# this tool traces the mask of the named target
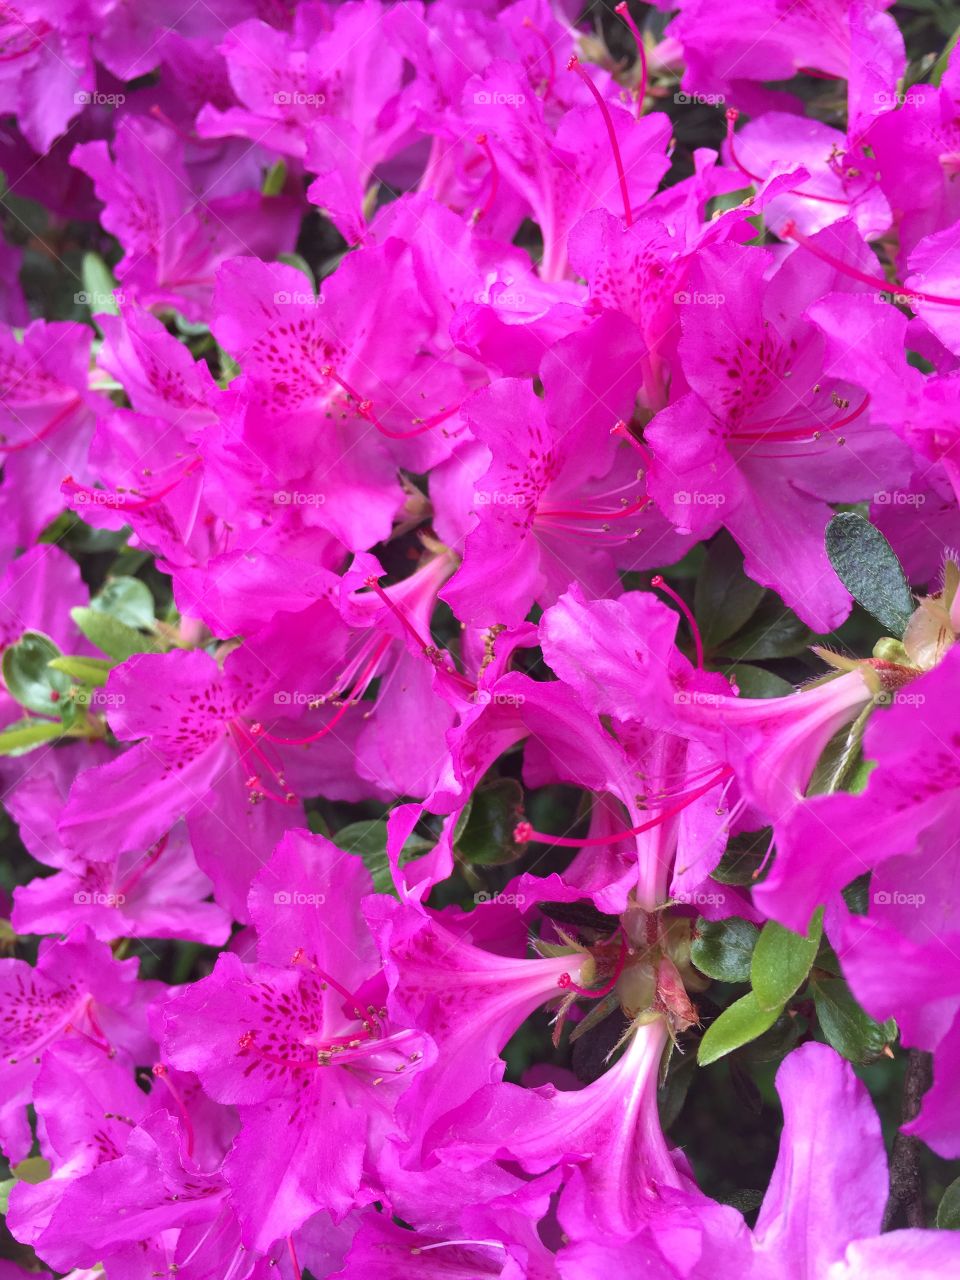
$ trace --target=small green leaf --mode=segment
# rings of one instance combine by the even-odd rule
[[[34,1185],[44,1182],[51,1177],[51,1164],[46,1158],[39,1156],[30,1156],[12,1167],[11,1171],[19,1181]]]
[[[287,174],[287,167],[285,162],[281,157],[265,172],[261,188],[262,194],[266,196],[275,196],[281,193],[286,182]]]
[[[941,1229],[960,1230],[960,1177],[946,1188],[937,1210],[936,1219],[936,1226]]]
[[[705,649],[712,650],[740,630],[748,621],[760,604],[764,595],[764,589],[745,575],[743,568],[743,556],[732,537],[722,530],[710,545],[705,563],[696,581],[694,600],[694,611]]]
[[[50,660],[49,666],[68,675],[75,682],[96,687],[104,687],[114,665],[113,661],[78,655],[62,655]]]
[[[110,579],[99,594],[91,600],[91,608],[109,615],[130,627],[149,629],[155,624],[155,613],[153,597],[147,585],[133,577],[115,577]]]
[[[838,576],[857,602],[870,613],[897,639],[901,638],[916,607],[914,599],[900,563],[884,534],[856,511],[836,514],[827,526],[825,538],[827,554]]]
[[[0,733],[0,756],[20,756],[47,742],[51,741],[64,735],[64,726],[58,721],[31,719],[24,719],[9,726]]]
[[[758,662],[778,658],[795,656],[804,652],[813,640],[813,632],[790,611],[776,595],[769,592],[751,618],[748,626],[721,646],[724,655],[738,661]]]
[[[515,861],[524,851],[513,840],[513,832],[522,810],[523,800],[522,787],[513,779],[497,779],[479,787],[473,794],[469,816],[456,838],[455,847],[458,854],[467,862],[477,865],[499,865]]]
[[[59,648],[49,637],[39,631],[25,631],[18,642],[4,650],[2,661],[2,674],[7,690],[24,708],[48,716],[60,716],[62,709],[59,704],[70,688],[71,682],[68,675],[50,668],[50,660],[61,655]]]
[[[5,1216],[8,1212],[10,1195],[17,1182],[16,1177],[0,1181],[0,1216]]]
[[[879,1024],[864,1011],[852,995],[846,982],[839,978],[817,980],[813,985],[814,1002],[820,1026],[827,1040],[842,1056],[855,1063],[863,1065],[874,1061],[882,1055],[885,1047],[896,1037],[896,1024],[892,1019]]]
[[[111,615],[90,607],[76,607],[70,610],[71,617],[85,637],[105,654],[119,662],[137,654],[161,652],[159,646],[153,641]]]
[[[749,993],[726,1008],[711,1025],[700,1042],[697,1057],[701,1066],[706,1066],[758,1037],[771,1027],[778,1017],[778,1010],[762,1009],[754,991]]]
[[[371,875],[374,892],[397,896],[387,854],[387,823],[382,819],[352,823],[342,828],[333,835],[332,839],[335,844],[346,852],[360,856]],[[423,855],[432,847],[430,843],[412,834],[406,842],[399,860],[401,865]]]
[[[737,916],[717,921],[698,919],[695,928],[696,935],[691,946],[691,960],[700,971],[716,980],[735,983],[748,981],[751,973],[751,957],[759,935],[755,925]]]
[[[117,283],[112,273],[100,255],[93,252],[86,252],[82,260],[81,273],[83,290],[75,296],[77,302],[88,307],[93,317],[102,314],[119,315]]]
[[[822,907],[816,912],[806,937],[795,933],[770,920],[765,924],[753,953],[751,968],[753,991],[761,1008],[777,1014],[806,979],[818,951],[822,932]]]

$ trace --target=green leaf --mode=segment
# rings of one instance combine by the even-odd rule
[[[706,1066],[760,1036],[775,1023],[779,1011],[764,1009],[760,1005],[755,992],[751,992],[726,1008],[711,1025],[700,1042],[697,1058],[701,1066]]]
[[[736,684],[741,696],[751,698],[777,698],[793,694],[796,690],[791,683],[779,676],[760,667],[748,664],[737,664],[725,673]]]
[[[736,886],[754,885],[761,882],[772,863],[772,857],[762,877],[759,873],[770,848],[773,828],[765,827],[755,831],[740,833],[730,839],[719,864],[713,870],[711,877],[719,883]]]
[[[117,282],[101,256],[97,253],[86,252],[81,264],[82,292],[76,295],[75,301],[88,307],[93,317],[102,314],[118,315],[119,311],[117,292]]]
[[[115,663],[109,660],[77,655],[62,655],[50,660],[49,666],[68,675],[75,682],[96,687],[104,686]]]
[[[822,932],[822,907],[815,914],[806,938],[770,920],[765,924],[753,953],[751,968],[753,992],[761,1008],[777,1014],[806,979],[818,951]]]
[[[740,630],[748,621],[760,604],[764,595],[764,589],[744,574],[742,554],[731,536],[722,530],[710,545],[705,563],[697,578],[694,596],[694,611],[705,649],[710,651]]]
[[[819,1023],[828,1042],[843,1056],[852,1062],[863,1065],[874,1061],[882,1055],[885,1047],[896,1037],[896,1024],[892,1019],[879,1024],[865,1012],[852,995],[846,982],[839,978],[817,980],[813,985],[814,1002]]]
[[[50,660],[61,655],[59,648],[49,637],[39,631],[25,631],[18,642],[4,650],[2,661],[2,676],[8,691],[21,705],[30,710],[48,716],[60,716],[63,708],[58,705],[70,689],[70,676],[49,667]]]
[[[349,853],[360,856],[371,875],[375,892],[397,896],[387,855],[387,823],[383,820],[371,820],[352,823],[342,828],[333,835],[332,840],[340,848]],[[406,842],[399,860],[401,865],[421,856],[432,848],[432,844],[412,834]]]
[[[44,1182],[51,1177],[51,1164],[46,1158],[39,1156],[30,1156],[12,1167],[11,1171],[19,1181],[34,1185]]]
[[[288,265],[293,267],[302,273],[310,283],[311,292],[315,292],[316,288],[314,274],[312,269],[309,264],[303,256],[294,252],[285,252],[278,255],[278,260]]]
[[[115,577],[110,579],[99,594],[91,600],[91,608],[107,614],[130,627],[149,629],[155,624],[155,613],[153,597],[147,585],[133,577]]]
[[[278,159],[266,172],[263,179],[261,189],[262,194],[266,196],[275,196],[281,193],[286,182],[287,174],[287,167],[284,159]]]
[[[751,923],[738,917],[731,917],[720,921],[696,920],[695,936],[691,946],[691,960],[700,971],[714,979],[727,982],[747,982],[751,973],[751,957],[759,936],[757,928]]]
[[[498,779],[477,788],[473,795],[469,815],[455,839],[456,852],[466,861],[475,865],[499,865],[511,862],[521,856],[523,849],[514,842],[513,833],[523,807],[523,790],[515,779]]]
[[[752,616],[748,627],[722,645],[722,653],[733,660],[754,662],[798,655],[806,650],[812,641],[814,633],[791,612],[775,594],[767,593],[765,599]]]
[[[17,1182],[16,1177],[0,1181],[0,1216],[6,1216],[9,1208],[9,1201],[11,1192]]]
[[[960,1177],[947,1187],[938,1207],[936,1217],[936,1226],[941,1229],[960,1230]]]
[[[153,641],[111,615],[91,607],[76,607],[70,610],[70,615],[84,636],[94,645],[109,656],[119,662],[137,654],[161,652],[159,646]]]
[[[64,726],[58,721],[31,719],[24,719],[9,726],[0,733],[0,756],[17,756],[25,754],[46,742],[51,741],[64,735]]]
[[[827,554],[837,574],[856,601],[896,638],[901,638],[916,607],[914,599],[900,563],[885,536],[864,517],[853,511],[836,514],[827,526],[825,538]]]

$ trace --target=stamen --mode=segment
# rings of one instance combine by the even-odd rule
[[[188,1157],[193,1157],[195,1141],[195,1132],[187,1108],[179,1091],[170,1080],[167,1067],[161,1063],[157,1063],[152,1067],[153,1076],[165,1084],[174,1102],[183,1123],[186,1142],[186,1149]]]
[[[416,1255],[436,1249],[450,1247],[488,1247],[497,1249],[506,1252],[506,1247],[501,1241],[478,1239],[452,1239],[446,1241],[442,1241],[423,1246],[415,1246],[410,1249],[411,1254]]]
[[[932,294],[899,284],[892,284],[883,278],[873,276],[854,267],[832,254],[810,238],[797,230],[794,222],[790,220],[784,224],[780,234],[782,239],[792,239],[822,260],[848,276],[883,292],[899,295],[908,300],[912,298],[936,304],[952,306],[960,306],[960,299],[943,295]]]
[[[548,63],[549,71],[544,96],[553,92],[556,72],[556,64],[553,52],[553,46],[544,32],[527,16],[522,20],[522,25],[534,32],[543,44]]]
[[[665,581],[662,576],[658,574],[651,579],[651,586],[662,591],[675,602],[686,620],[694,641],[696,654],[696,664],[699,670],[703,670],[704,658],[704,651],[700,632],[693,614],[689,607],[679,594],[672,589]]]
[[[484,151],[490,166],[490,187],[484,206],[474,214],[474,221],[478,221],[489,215],[494,205],[499,186],[499,170],[486,133],[479,133],[476,138],[477,145]]]
[[[726,136],[731,160],[736,168],[755,185],[761,185],[767,180],[749,171],[740,159],[736,148],[734,126],[740,115],[739,109],[733,107],[726,109],[727,132]],[[786,194],[794,195],[803,198],[844,207],[850,207],[851,201],[845,199],[807,192],[797,188],[789,190]]]
[[[567,64],[567,69],[576,71],[593,96],[602,114],[612,149],[623,201],[625,222],[628,227],[633,226],[633,219],[625,173],[613,121],[607,104],[599,90],[584,70],[576,55],[572,55]]]
[[[333,366],[325,365],[320,370],[321,374],[340,386],[357,405],[357,415],[370,423],[387,438],[401,440],[418,436],[439,425],[457,412],[459,405],[423,421],[411,431],[397,432],[384,426],[375,415],[372,401],[364,398],[339,376]]]
[[[58,411],[40,431],[31,435],[30,439],[14,444],[8,444],[0,437],[0,452],[13,453],[32,446],[48,437],[82,402],[82,398],[78,394]]]
[[[644,39],[631,14],[627,2],[623,1],[615,6],[615,11],[623,20],[635,38],[638,56],[641,68],[641,82],[638,90],[637,113],[637,119],[642,115],[648,82],[648,67]]]
[[[292,1235],[287,1237],[287,1242],[292,1264],[294,1276],[294,1280],[302,1280],[302,1272],[298,1260]]]
[[[457,680],[473,691],[475,687],[472,682],[462,675],[451,665],[444,663],[440,650],[434,645],[424,640],[401,608],[392,600],[387,592],[380,586],[376,576],[372,575],[365,579],[364,585],[375,592],[382,601],[398,619],[403,627],[419,646],[427,658],[436,669]]]
[[[535,842],[569,848],[595,847],[616,843],[624,839],[634,837],[660,825],[681,812],[695,800],[706,794],[719,783],[732,775],[733,770],[725,765],[708,783],[685,796],[682,802],[663,811],[655,819],[633,828],[607,835],[576,839],[537,832],[527,820],[519,822],[514,829],[514,841],[519,844]]]

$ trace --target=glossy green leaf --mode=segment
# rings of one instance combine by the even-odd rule
[[[698,919],[691,948],[691,960],[698,969],[708,976],[717,980],[736,983],[749,981],[751,972],[751,958],[760,933],[755,925],[738,917],[730,917],[724,920],[714,921]]]
[[[700,1043],[697,1056],[700,1066],[706,1066],[763,1034],[778,1018],[778,1010],[762,1009],[754,992],[750,992],[724,1010],[708,1029]]]
[[[109,614],[90,607],[76,607],[70,610],[71,617],[85,637],[100,650],[119,662],[136,654],[160,652],[159,646],[150,638],[142,635],[137,631]]]
[[[135,577],[114,577],[109,580],[101,592],[91,602],[91,608],[110,615],[130,627],[147,629],[153,627],[155,620],[155,611],[153,597],[147,585]]]
[[[941,1229],[960,1230],[960,1177],[946,1188],[937,1210],[936,1219],[936,1226]]]
[[[697,578],[694,597],[694,611],[705,649],[712,650],[740,630],[749,620],[763,599],[765,589],[746,576],[743,570],[743,556],[733,538],[725,531],[721,531],[710,545],[704,565]]]
[[[95,687],[104,687],[114,664],[111,660],[94,658],[81,655],[61,655],[50,660],[49,665],[56,670],[63,672],[75,682]]]
[[[896,1024],[892,1019],[880,1024],[866,1013],[854,998],[846,982],[839,978],[817,980],[813,985],[815,1007],[820,1026],[827,1040],[842,1056],[857,1064],[866,1064],[876,1060],[896,1037]]]
[[[9,726],[0,733],[0,756],[19,756],[25,754],[39,746],[63,736],[65,731],[63,725],[58,721],[31,719],[24,719]]]
[[[524,851],[513,839],[513,832],[522,811],[523,799],[522,787],[513,779],[498,779],[477,788],[473,795],[469,815],[456,836],[455,847],[457,852],[466,862],[478,865],[498,865],[515,861]]]
[[[383,820],[372,820],[353,823],[343,827],[333,835],[332,839],[335,844],[346,852],[360,856],[371,875],[374,891],[378,893],[396,895],[387,852],[387,823]],[[428,842],[412,834],[406,842],[400,857],[400,866],[426,853],[433,846]]]
[[[15,700],[29,710],[45,715],[59,717],[62,710],[60,703],[71,687],[71,681],[68,675],[49,666],[50,660],[61,655],[59,648],[49,637],[39,631],[25,631],[18,642],[7,647],[2,657],[2,676],[7,689]]]
[[[778,1013],[806,979],[818,951],[822,932],[822,908],[817,911],[807,936],[798,935],[773,921],[768,921],[764,926],[753,953],[751,965],[751,979],[754,993],[760,1008]]]

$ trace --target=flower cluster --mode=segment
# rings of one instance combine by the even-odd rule
[[[960,647],[960,149],[960,53],[917,54],[882,0],[681,0],[584,18],[578,5],[538,1],[9,1],[0,5],[5,240],[0,241],[0,770],[9,862],[0,939],[0,1125],[7,1226],[18,1260],[81,1280],[325,1280],[533,1280],[922,1277],[960,1272],[960,1235],[933,1227],[918,1189],[921,1161],[960,1159]],[[757,1188],[717,1171],[707,1118],[738,1095],[776,1115],[770,1061],[784,1117]],[[906,1068],[904,1125],[889,1158],[875,1102]],[[960,1226],[960,1184],[944,1195],[937,1225]]]

